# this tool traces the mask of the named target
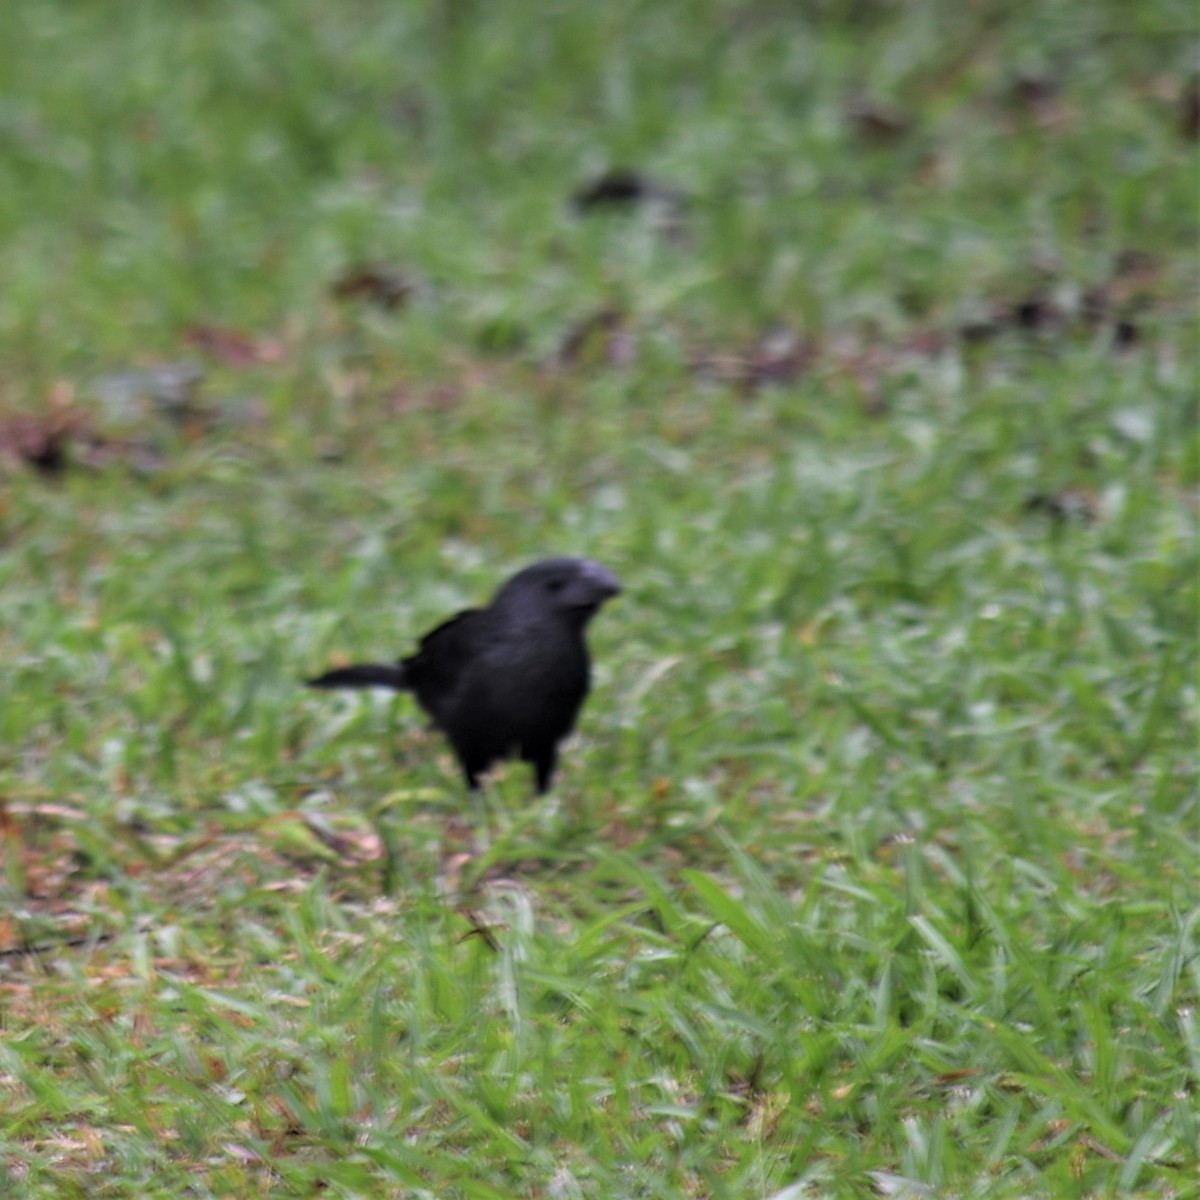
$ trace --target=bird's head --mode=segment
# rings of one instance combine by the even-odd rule
[[[491,607],[500,610],[520,610],[524,613],[552,614],[566,616],[580,624],[585,624],[604,602],[622,591],[619,582],[613,573],[599,563],[588,559],[572,557],[557,557],[542,560],[520,571],[503,585],[492,600]]]

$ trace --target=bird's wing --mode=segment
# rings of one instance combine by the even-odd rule
[[[453,703],[459,688],[471,668],[477,661],[485,637],[487,624],[482,609],[469,609],[458,613],[429,632],[421,639],[416,653],[402,662],[406,678],[422,703],[436,718],[446,705]]]
[[[482,614],[482,610],[473,608],[461,611],[446,620],[424,635],[419,642],[419,654],[432,653],[451,656],[469,652],[476,640],[475,635],[478,619]]]

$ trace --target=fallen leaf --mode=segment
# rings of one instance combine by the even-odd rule
[[[856,132],[863,140],[881,145],[897,141],[907,134],[911,127],[911,119],[898,107],[861,94],[851,98],[846,107],[846,118]]]
[[[360,300],[372,303],[387,310],[397,310],[409,302],[417,289],[410,275],[400,270],[369,264],[355,267],[343,274],[330,288],[335,298],[343,300]]]
[[[65,470],[70,464],[69,448],[72,442],[85,435],[88,422],[83,414],[74,410],[48,412],[44,415],[16,414],[0,420],[0,459],[13,463],[24,463],[44,476],[54,476]]]
[[[795,380],[815,361],[818,351],[815,343],[784,326],[777,326],[769,330],[745,350],[731,353],[702,353],[691,356],[691,367],[698,374],[713,381],[738,385],[750,393],[763,386],[787,384]]]
[[[187,329],[184,336],[186,341],[226,365],[237,367],[281,362],[285,355],[284,344],[278,339],[255,336],[235,328],[205,323],[200,323]]]

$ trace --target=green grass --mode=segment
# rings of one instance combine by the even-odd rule
[[[799,1200],[865,1196],[1047,1198],[1200,1196],[1200,801],[1197,794],[1197,153],[1178,116],[1200,44],[1191,5],[694,2],[537,5],[29,0],[0,7],[0,659],[0,1195],[7,1197],[315,1197]],[[597,682],[551,800],[531,804],[526,768],[510,765],[475,806],[409,700],[307,693],[298,682],[338,656],[392,654],[527,560],[560,551],[594,554],[628,583],[592,627]],[[612,165],[639,167],[688,202],[578,215],[569,196]],[[57,411],[88,423],[50,476],[21,462],[11,419]],[[365,263],[405,272],[415,292],[399,311],[333,297],[334,282]],[[802,365],[756,379],[766,335],[795,336]],[[904,131],[874,138],[851,114],[858,96],[904,115]],[[153,396],[162,367],[195,376],[185,401]],[[620,330],[562,348],[604,310],[619,313]],[[200,326],[242,339],[240,355],[196,346]]]

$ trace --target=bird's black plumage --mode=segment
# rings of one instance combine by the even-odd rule
[[[461,611],[425,635],[415,653],[394,665],[361,664],[335,669],[307,682],[319,688],[389,687],[413,692],[419,703],[450,741],[471,790],[476,788],[481,775],[496,761],[516,755],[533,765],[539,794],[549,789],[556,763],[558,743],[570,732],[590,686],[590,661],[584,635],[585,627],[601,605],[621,589],[616,578],[605,566],[587,559],[560,557],[542,560],[518,572],[498,590],[486,608]]]

